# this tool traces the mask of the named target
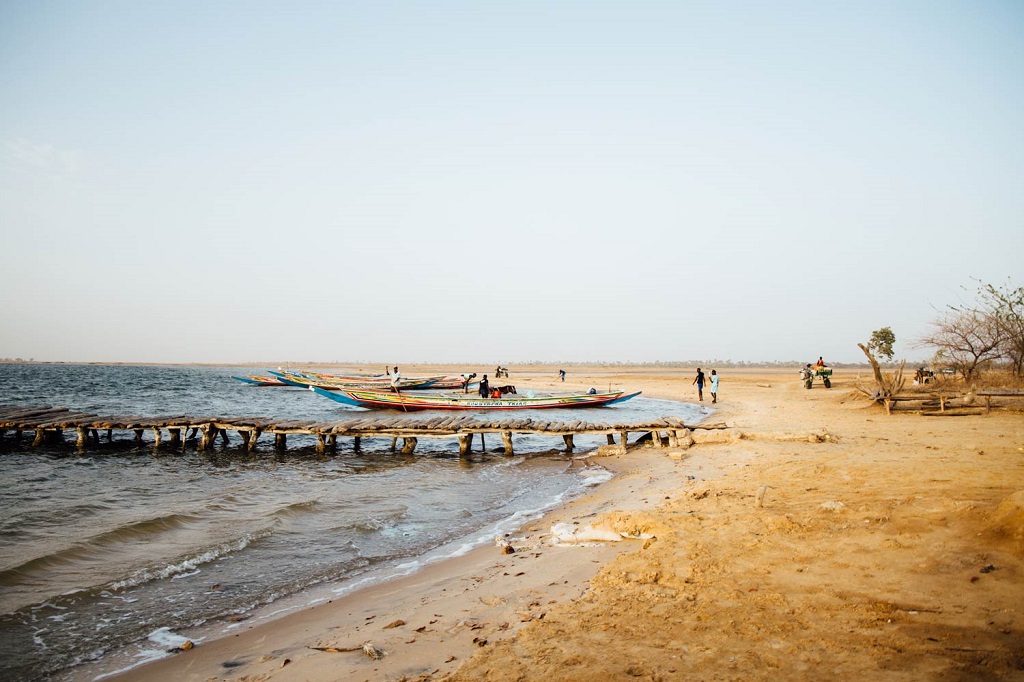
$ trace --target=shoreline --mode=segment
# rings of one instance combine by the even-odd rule
[[[1019,412],[995,411],[988,415],[887,414],[852,391],[854,372],[836,372],[831,389],[802,390],[793,372],[724,371],[716,417],[736,427],[726,432],[696,432],[690,449],[633,446],[627,453],[594,458],[617,473],[613,480],[523,526],[509,556],[488,545],[396,581],[380,584],[129,671],[108,680],[326,681],[340,679],[391,680],[654,679],[813,679],[838,674],[855,681],[927,679],[1019,679],[1024,665],[1024,421]],[[693,388],[673,371],[652,375],[622,371],[615,380],[636,384],[649,397],[696,402]],[[598,546],[551,547],[551,527],[563,522],[644,536]],[[361,651],[365,643],[384,656],[375,660]],[[584,383],[589,375],[579,371],[569,378]]]
[[[640,509],[657,503],[673,490],[672,480],[694,465],[665,458],[655,471],[631,454],[587,457],[613,473],[613,478],[523,524],[509,539],[516,553],[506,555],[493,543],[472,548],[464,554],[430,562],[414,572],[359,587],[340,596],[249,625],[196,645],[193,649],[103,676],[99,679],[122,682],[134,680],[207,680],[230,673],[229,679],[259,679],[290,667],[289,673],[329,655],[333,679],[390,679],[411,675],[451,673],[480,647],[484,638],[490,643],[513,636],[529,621],[543,619],[546,607],[580,598],[597,571],[622,552],[638,549],[643,539],[624,538],[618,542],[585,542],[578,545],[552,544],[551,528],[557,524],[577,524],[582,528],[608,510]],[[373,660],[357,649],[368,642],[386,654],[379,660]],[[95,673],[84,668],[67,679],[78,681],[97,679]],[[446,653],[440,662],[436,659],[439,649]],[[400,619],[405,624],[386,628]]]

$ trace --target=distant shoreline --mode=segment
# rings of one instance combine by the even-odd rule
[[[533,372],[543,370],[555,371],[559,368],[569,368],[580,369],[593,368],[627,370],[632,369],[668,370],[675,369],[690,371],[696,367],[722,368],[746,370],[766,370],[799,368],[807,363],[798,360],[753,362],[743,361],[692,360],[688,361],[642,362],[550,362],[508,363],[512,372]],[[204,367],[301,368],[364,368],[363,371],[374,371],[378,368],[390,367],[393,363],[381,362],[320,361],[213,362],[110,361],[32,360],[0,358],[0,365],[61,365]],[[415,371],[433,368],[448,369],[453,372],[467,368],[490,367],[490,363],[469,362],[455,363],[414,362],[416,363],[397,363],[404,368],[411,368]],[[870,369],[869,363],[847,363],[835,362],[828,365],[840,369]],[[897,368],[899,363],[882,363],[881,368]],[[908,362],[907,366],[928,365],[926,361]]]

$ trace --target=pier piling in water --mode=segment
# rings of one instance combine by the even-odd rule
[[[686,448],[693,444],[692,429],[728,429],[723,423],[688,425],[677,417],[664,417],[644,422],[612,424],[582,421],[555,422],[521,417],[495,421],[460,415],[414,420],[405,415],[399,416],[381,414],[340,421],[277,420],[265,417],[194,417],[179,415],[167,417],[109,417],[74,411],[61,407],[24,407],[0,405],[0,443],[9,431],[14,431],[14,442],[19,442],[24,431],[34,431],[33,446],[64,443],[64,430],[76,431],[75,447],[79,452],[100,442],[98,431],[105,430],[111,442],[114,430],[133,432],[135,445],[143,444],[146,429],[153,433],[153,448],[165,447],[163,432],[169,433],[169,446],[180,450],[200,434],[196,450],[205,451],[214,448],[218,436],[225,447],[230,446],[229,431],[237,432],[245,451],[253,452],[262,433],[274,433],[274,450],[285,451],[288,433],[315,437],[315,452],[337,451],[337,437],[351,437],[355,453],[361,451],[361,439],[366,437],[391,438],[391,451],[396,451],[399,437],[403,441],[401,452],[408,455],[414,452],[420,438],[457,437],[460,459],[471,455],[474,436],[479,434],[482,452],[486,452],[485,434],[494,433],[501,437],[505,454],[514,455],[513,440],[515,434],[562,436],[567,454],[573,452],[575,434],[606,435],[608,444],[613,446],[618,433],[620,451],[625,452],[630,432],[650,435],[651,445],[656,448],[665,447],[661,432],[667,433],[668,446]]]

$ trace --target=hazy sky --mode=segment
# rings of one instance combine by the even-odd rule
[[[223,362],[288,360],[409,362],[664,361],[692,359],[861,361],[856,344],[884,325],[896,331],[898,354],[917,359],[931,353],[909,347],[942,308],[982,281],[1024,283],[1024,3],[1018,2],[299,2],[0,2],[0,356],[73,361]]]

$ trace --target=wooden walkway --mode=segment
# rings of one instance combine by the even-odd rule
[[[666,434],[668,447],[687,446],[692,443],[691,430],[728,428],[722,423],[689,425],[675,417],[665,417],[638,423],[613,423],[578,421],[549,421],[526,417],[489,420],[446,414],[427,419],[375,415],[330,422],[299,420],[281,420],[264,417],[202,417],[182,415],[150,417],[134,416],[100,416],[63,407],[25,407],[0,405],[0,441],[13,430],[15,441],[21,441],[25,432],[34,432],[33,446],[65,443],[64,431],[77,432],[75,446],[80,450],[99,443],[102,430],[112,442],[114,431],[133,431],[135,444],[143,445],[145,431],[153,433],[153,447],[183,447],[186,440],[197,438],[197,450],[212,448],[219,436],[224,444],[230,443],[229,432],[234,432],[248,451],[253,451],[262,434],[273,434],[276,450],[286,449],[287,435],[300,434],[316,437],[316,452],[336,451],[338,437],[353,437],[353,447],[358,452],[361,439],[367,437],[390,437],[395,451],[399,437],[403,440],[402,453],[413,453],[419,438],[458,438],[460,457],[470,454],[474,436],[479,434],[483,445],[484,434],[501,434],[505,454],[513,454],[513,434],[561,435],[568,453],[573,450],[573,437],[578,434],[606,435],[608,444],[615,444],[615,435],[619,435],[619,446],[624,452],[630,433],[649,434],[653,447],[664,447],[662,432]]]

